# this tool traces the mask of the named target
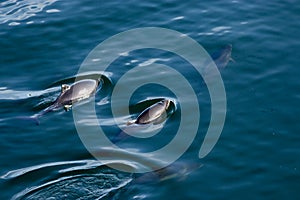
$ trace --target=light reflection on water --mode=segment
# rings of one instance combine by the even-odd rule
[[[11,22],[8,24],[11,26],[19,25],[22,21],[34,16],[38,13],[42,11],[45,7],[50,5],[57,1],[58,0],[8,0],[1,3],[0,4],[0,24],[3,24],[7,22]],[[46,11],[48,13],[59,12],[59,10],[55,9],[51,9]]]

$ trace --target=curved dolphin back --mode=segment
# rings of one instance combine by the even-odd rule
[[[66,111],[67,110],[71,107],[73,103],[75,103],[84,99],[86,99],[93,95],[96,90],[98,86],[98,81],[91,79],[84,79],[86,80],[81,80],[76,82],[70,86],[66,85],[62,85],[62,92],[55,102],[56,103],[58,107],[64,107]]]
[[[158,102],[155,104],[144,110],[137,118],[136,123],[139,124],[145,124],[153,122],[165,113],[166,115],[166,111],[170,103],[170,101],[168,100],[161,100],[163,101]]]

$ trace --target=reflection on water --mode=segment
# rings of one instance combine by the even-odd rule
[[[1,24],[12,21],[9,25],[13,26],[14,25],[19,25],[21,21],[29,18],[36,15],[37,13],[42,11],[45,7],[50,5],[57,1],[58,0],[8,0],[1,3],[0,4],[0,24]],[[56,8],[55,10],[51,9],[46,13],[57,12],[59,11]]]

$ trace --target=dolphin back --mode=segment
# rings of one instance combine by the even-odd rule
[[[167,115],[166,111],[169,105],[169,101],[167,100],[163,100],[151,106],[142,112],[137,118],[136,123],[139,124],[145,124],[153,122],[158,119],[163,115]]]
[[[70,88],[64,91],[62,91],[61,95],[57,98],[56,103],[61,106],[70,105],[81,100],[88,98],[92,95],[93,95],[96,90],[98,86],[98,82],[96,80],[90,79],[85,79],[87,80],[82,80],[74,83],[74,84],[70,86]]]

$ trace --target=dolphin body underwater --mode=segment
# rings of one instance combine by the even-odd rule
[[[218,68],[218,69],[222,69],[226,67],[229,61],[234,61],[231,56],[232,50],[232,46],[231,44],[227,44],[227,45],[218,51],[212,54],[211,56],[213,60]]]
[[[199,163],[175,162],[168,166],[161,169],[156,170],[139,175],[133,182],[136,183],[141,184],[145,184],[150,183],[148,184],[154,183],[165,182],[163,181],[174,180],[181,181],[185,179],[189,174],[197,170],[203,166],[203,164]]]
[[[42,116],[47,113],[63,108],[67,111],[71,109],[72,105],[77,102],[81,101],[90,97],[95,94],[96,91],[100,83],[100,80],[88,79],[84,79],[71,84],[73,85],[62,84],[61,88],[61,92],[60,94],[54,102],[54,103],[45,109],[38,113],[30,117],[27,117],[27,119],[32,119],[36,122],[37,126],[39,123],[38,118]]]

